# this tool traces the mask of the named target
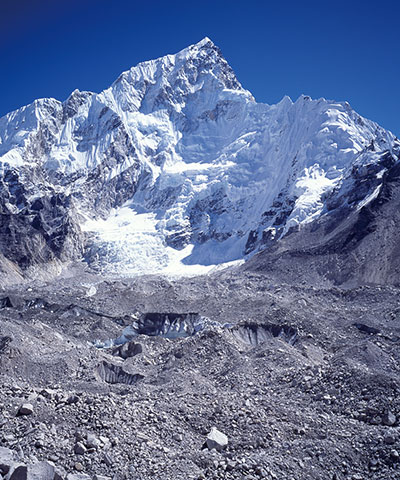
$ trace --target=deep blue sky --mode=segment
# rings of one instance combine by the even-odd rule
[[[235,71],[240,82],[261,102],[276,103],[286,94],[295,99],[301,94],[347,101],[361,114],[400,135],[399,113],[400,109],[400,2],[395,0],[365,1],[354,0],[316,1],[278,1],[172,0],[168,1],[78,0],[0,0],[0,116],[40,97],[54,97],[63,101],[74,89],[100,91],[110,85],[120,73],[139,62],[177,51],[208,36],[222,49],[224,55]]]

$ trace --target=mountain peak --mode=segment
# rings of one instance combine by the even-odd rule
[[[206,47],[204,46],[211,47],[215,47],[215,45],[213,41],[207,36],[203,38],[203,39],[196,43],[190,46],[189,48],[195,48],[193,47],[201,48]]]
[[[210,38],[206,36],[204,38],[197,43],[197,45],[201,47],[202,46],[208,43],[214,44]]]
[[[175,57],[185,59],[194,58],[198,56],[205,56],[209,55],[214,62],[221,62],[227,63],[219,47],[208,37],[204,37],[203,39],[196,43],[188,46],[176,54]]]
[[[64,242],[68,251],[69,242],[74,244],[78,225],[85,233],[85,257],[91,266],[110,272],[203,272],[214,265],[243,259],[342,205],[348,205],[356,211],[375,198],[386,168],[394,162],[390,152],[398,151],[392,135],[350,110],[347,104],[302,96],[295,103],[285,96],[278,105],[257,104],[251,94],[242,88],[220,50],[209,38],[205,38],[177,53],[141,63],[122,74],[111,87],[99,94],[75,90],[63,104],[51,99],[41,100],[0,120],[0,170],[16,169],[26,192],[21,197],[12,177],[5,177],[5,186],[0,185],[0,198],[12,206],[35,233],[40,226],[35,213],[23,216],[29,202],[41,194],[47,223]],[[64,204],[72,216],[71,220],[46,200],[50,190],[71,197],[71,206]],[[48,243],[52,255],[61,256],[64,247],[58,243]],[[23,246],[7,252],[8,258],[21,262],[15,251],[25,251]],[[61,217],[76,226],[71,230],[67,223],[51,223]],[[0,234],[9,236],[6,224]],[[43,231],[43,243],[48,235],[47,226]],[[33,203],[29,211],[36,212]]]
[[[243,88],[220,50],[209,38],[205,37],[197,43],[189,46],[175,54],[166,55],[153,60],[142,62],[121,74],[111,87],[113,101],[117,110],[147,113],[158,110],[165,109],[169,111],[173,110],[179,113],[184,109],[189,116],[192,111],[189,105],[190,99],[196,99],[203,91],[204,99],[200,102],[195,100],[196,112],[198,105],[210,110],[216,106],[211,105],[218,96],[225,100],[228,91],[235,91],[234,96],[239,93],[249,100],[254,101],[252,95]],[[109,90],[102,94],[108,96]],[[205,112],[201,110],[200,114]]]

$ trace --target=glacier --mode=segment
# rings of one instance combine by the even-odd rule
[[[73,220],[84,237],[81,256],[94,270],[109,274],[132,275],[157,273],[183,275],[201,274],[245,259],[291,232],[329,212],[333,205],[346,203],[359,209],[373,198],[385,168],[382,157],[400,150],[396,137],[375,123],[360,116],[347,103],[312,98],[303,95],[294,102],[286,96],[276,105],[257,103],[251,93],[243,88],[217,46],[207,37],[178,53],[141,63],[120,75],[110,87],[99,94],[75,90],[65,102],[49,99],[40,99],[0,119],[0,172],[7,211],[17,214],[27,210],[35,217],[30,206],[46,195],[62,195],[68,198],[68,209],[74,212]],[[361,196],[349,194],[361,172],[375,168],[375,176]],[[15,183],[23,186],[23,193],[17,199]],[[46,223],[46,213],[42,210],[39,220]]]

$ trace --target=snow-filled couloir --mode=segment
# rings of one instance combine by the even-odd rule
[[[259,104],[240,84],[218,48],[206,38],[176,54],[141,63],[125,72],[106,90],[98,94],[74,91],[64,103],[51,99],[41,99],[0,119],[0,156],[1,192],[7,212],[17,215],[27,209],[33,219],[47,225],[46,208],[32,211],[31,206],[44,196],[62,197],[62,205],[70,216],[69,222],[86,233],[81,253],[92,267],[111,273],[126,274],[153,273],[202,273],[217,265],[243,259],[293,230],[325,214],[337,204],[346,202],[355,207],[373,197],[386,166],[381,160],[399,149],[398,142],[392,134],[354,112],[348,104],[301,96],[296,102],[285,96],[277,105]],[[376,180],[358,195],[350,194],[355,178],[374,165]],[[66,228],[61,221],[45,232],[62,236]],[[65,254],[66,245],[61,241],[60,251]]]

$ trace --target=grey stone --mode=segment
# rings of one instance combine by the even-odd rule
[[[184,439],[183,438],[182,434],[176,434],[178,433],[174,434],[172,438],[176,441],[179,442],[180,442]]]
[[[28,469],[26,465],[18,464],[19,465],[12,466],[7,476],[6,475],[6,480],[28,480]]]
[[[12,461],[14,457],[13,451],[11,449],[4,447],[0,447],[0,461]]]
[[[55,466],[47,461],[42,461],[28,467],[28,480],[54,480],[55,472]]]
[[[208,449],[215,449],[219,451],[223,450],[228,444],[228,437],[214,427],[212,427],[210,433],[208,434],[206,442]]]
[[[84,466],[81,464],[83,463],[77,462],[74,464],[74,468],[78,471],[80,472],[84,470]]]
[[[49,389],[44,389],[40,391],[40,395],[45,398],[50,399],[54,397],[57,392],[55,391],[57,390]]]
[[[142,353],[143,349],[142,345],[138,343],[132,342],[128,342],[123,345],[116,348],[112,352],[114,356],[118,354],[121,358],[126,359]]]
[[[79,397],[76,395],[71,395],[67,398],[66,403],[70,405],[72,404],[75,404],[79,402]]]
[[[33,412],[33,405],[29,403],[25,403],[21,405],[18,411],[18,414],[21,415],[31,415]]]
[[[104,462],[107,466],[111,467],[113,464],[113,458],[107,453],[105,453],[104,456]]]
[[[370,423],[373,425],[380,425],[382,422],[382,418],[379,416],[375,416],[371,418]]]
[[[79,442],[77,442],[74,447],[74,453],[78,455],[83,455],[86,453],[87,449],[83,443]]]
[[[0,474],[2,475],[6,475],[9,471],[14,459],[14,455],[12,451],[12,450],[9,449],[4,447],[0,447]]]
[[[369,467],[370,469],[374,469],[378,466],[379,462],[379,460],[375,458],[372,458],[369,462]]]
[[[75,438],[78,442],[81,441],[83,441],[85,438],[84,434],[80,431],[76,431],[74,434]]]
[[[87,436],[86,445],[87,448],[91,448],[98,449],[100,445],[100,441],[96,436],[92,434],[88,434]]]
[[[384,442],[389,445],[391,445],[395,443],[396,441],[395,437],[393,435],[389,434],[384,437]]]
[[[393,426],[396,422],[396,416],[389,410],[383,415],[382,422],[383,424],[387,426]]]

